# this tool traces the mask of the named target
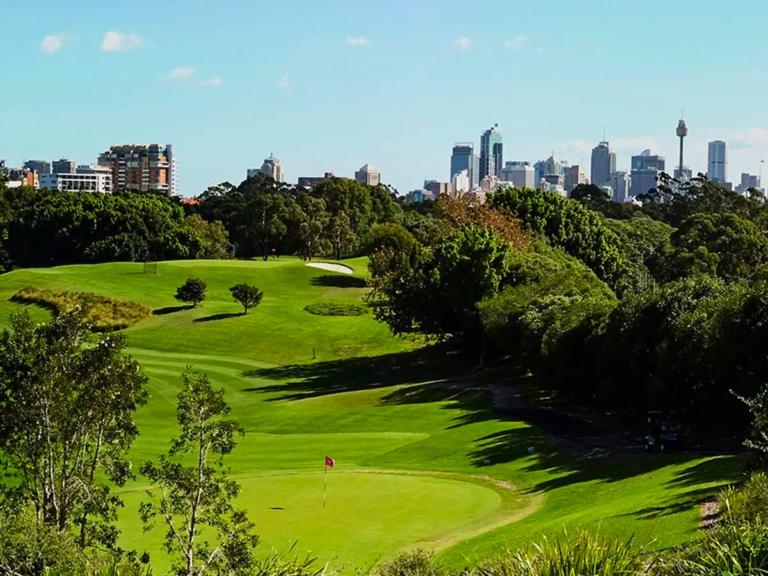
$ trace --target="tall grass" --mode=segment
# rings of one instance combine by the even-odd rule
[[[581,532],[572,538],[567,537],[553,540],[545,538],[540,542],[532,544],[525,550],[514,553],[510,552],[480,565],[475,571],[476,576],[616,576],[646,574],[649,568],[640,553],[633,550],[631,539],[626,541],[602,538],[587,532]]]
[[[94,332],[106,332],[124,329],[133,325],[151,315],[150,309],[138,303],[85,292],[76,292],[54,291],[32,287],[26,287],[15,293],[9,300],[18,303],[33,304],[49,310],[55,314],[69,311],[76,306],[82,306],[88,311],[87,318]]]

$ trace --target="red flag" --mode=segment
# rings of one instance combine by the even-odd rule
[[[328,468],[329,467],[333,468],[335,463],[333,459],[329,457],[326,456],[325,459],[325,464]]]

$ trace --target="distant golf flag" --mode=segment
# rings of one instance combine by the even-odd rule
[[[327,474],[328,468],[333,468],[335,463],[333,459],[327,456],[325,457],[324,478],[324,486],[323,503],[323,507],[326,508],[327,488]]]

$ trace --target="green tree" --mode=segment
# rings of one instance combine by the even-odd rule
[[[116,542],[117,530],[113,525],[120,500],[110,489],[107,479],[121,487],[130,476],[130,464],[126,458],[129,448],[139,432],[132,418],[137,408],[147,402],[146,379],[136,362],[124,354],[125,338],[118,334],[101,336],[94,346],[86,346],[90,335],[83,310],[77,309],[59,315],[48,324],[35,324],[26,311],[13,314],[10,327],[0,335],[0,406],[3,416],[0,426],[0,448],[8,468],[18,472],[18,477],[4,486],[5,495],[33,504],[38,521],[62,531],[77,528],[80,547],[98,543],[111,547]]]
[[[259,538],[253,533],[254,526],[244,511],[235,509],[232,502],[241,489],[238,483],[228,477],[222,461],[236,447],[236,436],[245,435],[242,426],[227,417],[231,411],[224,398],[224,389],[214,389],[206,375],[188,368],[182,376],[182,389],[178,395],[177,418],[181,433],[172,443],[167,455],[161,455],[157,463],[147,462],[142,465],[140,472],[161,488],[160,500],[149,490],[150,501],[141,504],[140,514],[146,530],[153,529],[155,518],[160,517],[166,528],[165,549],[173,556],[176,573],[186,576],[199,576],[206,572],[233,574],[247,574],[254,562],[253,551]],[[212,542],[206,538],[216,537]]]
[[[205,220],[198,214],[192,214],[185,219],[188,226],[199,234],[202,240],[202,250],[197,255],[198,258],[205,259],[228,259],[234,257],[234,247],[229,240],[229,234],[220,221],[215,221],[209,222]]]
[[[560,248],[583,262],[617,293],[622,294],[632,288],[632,267],[624,253],[618,237],[603,224],[601,215],[589,210],[577,202],[554,193],[528,189],[520,190],[507,188],[489,196],[489,203],[495,208],[518,218],[535,234],[544,236],[551,244]]]
[[[357,241],[357,237],[355,233],[349,215],[343,210],[331,218],[330,225],[328,231],[328,237],[333,249],[335,260],[341,260],[343,256],[351,250]]]
[[[230,291],[234,300],[242,305],[244,309],[244,315],[247,315],[249,310],[258,306],[263,299],[264,293],[256,287],[245,283],[240,283],[230,288]]]
[[[300,248],[300,254],[310,262],[317,254],[321,254],[327,250],[328,246],[324,233],[328,225],[329,217],[323,199],[314,197],[305,192],[299,195],[297,202],[299,207],[297,214],[299,219],[297,232]]]
[[[207,286],[205,282],[197,278],[188,278],[183,285],[177,288],[175,299],[184,303],[191,303],[195,307],[205,299],[207,288]]]

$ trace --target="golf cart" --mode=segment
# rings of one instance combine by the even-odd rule
[[[649,411],[647,417],[648,427],[648,431],[645,437],[645,451],[651,452],[657,449],[662,452],[666,452],[680,447],[682,443],[683,433],[683,429],[674,412],[662,411]]]

